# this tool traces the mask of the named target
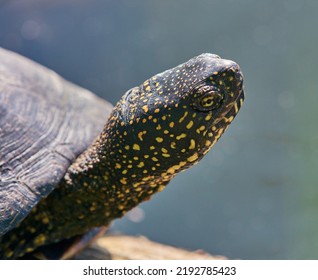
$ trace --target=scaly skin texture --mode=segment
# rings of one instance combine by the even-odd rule
[[[17,258],[45,244],[49,244],[87,231],[92,228],[108,224],[157,192],[162,190],[175,175],[195,164],[211,149],[237,114],[243,102],[244,97],[242,74],[237,64],[231,61],[221,59],[213,54],[202,54],[174,68],[152,77],[139,86],[128,91],[115,106],[100,136],[70,167],[64,178],[56,189],[45,200],[41,201],[28,217],[16,228],[4,236],[1,241],[0,258]]]

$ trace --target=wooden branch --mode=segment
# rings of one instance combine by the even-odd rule
[[[109,235],[97,239],[93,245],[79,254],[75,259],[102,259],[125,260],[169,260],[178,259],[182,260],[207,259],[213,260],[220,259],[227,259],[223,256],[214,256],[207,253],[202,250],[198,250],[193,252],[178,248],[153,242],[144,237],[120,236]]]

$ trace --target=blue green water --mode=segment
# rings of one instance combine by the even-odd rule
[[[53,69],[66,78],[89,89],[114,103],[128,89],[139,84],[152,75],[183,62],[192,57],[203,52],[212,52],[236,61],[240,64],[245,76],[246,102],[230,128],[201,163],[176,177],[165,191],[153,197],[151,201],[143,204],[139,210],[114,224],[113,231],[128,234],[141,234],[153,240],[190,249],[203,249],[214,254],[221,254],[232,258],[255,259],[289,259],[318,258],[318,229],[316,216],[318,212],[318,125],[318,57],[318,2],[313,0],[257,1],[248,0],[154,1],[130,0],[108,1],[60,0],[54,1],[13,0],[0,2],[0,46],[19,52]]]

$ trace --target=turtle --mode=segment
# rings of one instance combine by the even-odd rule
[[[53,71],[19,54],[0,48],[0,259],[17,259],[38,252],[45,252],[40,248],[49,248],[54,251],[65,241],[81,238],[91,239],[99,230],[166,187],[170,180],[179,173],[198,163],[218,140],[238,113],[244,100],[243,75],[238,63],[210,53],[203,53],[175,67],[153,76],[141,84],[128,90],[114,106],[91,92],[64,79]]]

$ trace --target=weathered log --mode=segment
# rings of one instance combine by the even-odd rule
[[[89,247],[76,256],[76,259],[102,259],[125,260],[170,260],[177,259],[181,260],[208,259],[212,260],[221,259],[227,259],[223,256],[214,256],[207,253],[202,250],[191,251],[166,245],[151,241],[142,236],[138,237],[117,235],[107,235],[99,238]]]

